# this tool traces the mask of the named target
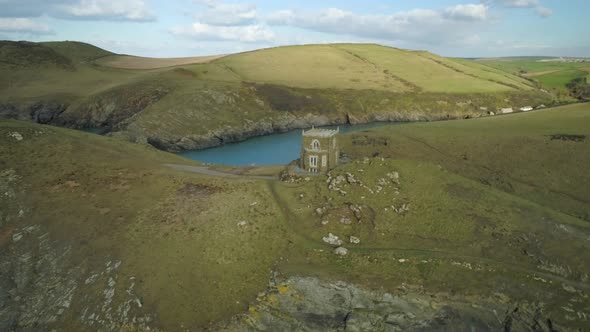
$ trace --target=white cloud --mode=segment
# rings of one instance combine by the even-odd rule
[[[526,8],[533,8],[539,5],[539,1],[537,0],[500,0],[500,2],[509,7]]]
[[[246,25],[254,23],[257,18],[257,13],[256,6],[251,4],[236,3],[228,4],[210,0],[206,1],[199,1],[197,2],[207,7],[196,15],[198,21],[204,23],[214,25]]]
[[[171,29],[171,34],[188,37],[198,40],[217,41],[225,41],[256,42],[271,41],[275,36],[273,32],[265,26],[259,24],[244,26],[218,26],[197,22],[187,27],[176,27]]]
[[[43,1],[29,0],[0,0],[0,16],[5,17],[14,17],[18,18],[31,17],[37,17],[52,12],[55,6],[69,3],[73,3],[73,0],[47,0]]]
[[[123,21],[149,21],[154,20],[155,16],[149,9],[145,0],[41,0],[0,0],[0,17],[39,17],[43,15],[60,18],[82,20],[100,20]]]
[[[45,24],[36,22],[28,18],[0,18],[0,31],[4,32],[8,32],[40,34],[49,34],[53,33],[49,26]]]
[[[81,0],[75,4],[60,5],[58,8],[67,16],[74,18],[84,19],[107,20],[146,21],[151,21],[155,19],[154,15],[147,7],[144,0],[119,0],[115,1],[107,0]]]
[[[494,0],[497,2],[507,7],[514,8],[522,8],[535,9],[538,15],[542,17],[548,17],[552,15],[553,11],[546,7],[542,6],[539,0]]]
[[[548,17],[552,15],[553,13],[554,12],[550,9],[542,6],[540,6],[536,8],[538,14],[542,17]]]
[[[473,26],[487,20],[487,5],[462,5],[441,10],[417,9],[385,15],[364,15],[333,8],[318,12],[303,12],[291,10],[283,10],[273,13],[267,18],[267,22],[272,25],[297,27],[313,31],[385,40],[408,41],[432,44],[439,44],[471,37]]]
[[[226,3],[219,0],[193,0],[193,2],[200,6],[200,11],[195,15],[196,21],[192,24],[188,26],[176,26],[169,31],[174,35],[188,37],[196,40],[205,41],[237,41],[247,43],[269,42],[275,39],[275,34],[267,25],[262,23],[258,20],[256,6],[251,4],[243,3]]]
[[[474,20],[486,20],[488,13],[488,7],[483,4],[462,4],[446,8],[444,14],[448,17],[453,19]]]

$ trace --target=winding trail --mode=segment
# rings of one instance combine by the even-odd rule
[[[549,280],[586,290],[590,290],[590,284],[583,282],[570,279],[543,271],[518,266],[514,263],[501,261],[495,259],[478,256],[468,255],[444,251],[418,248],[380,247],[361,246],[348,249],[352,252],[362,253],[379,252],[386,252],[409,255],[415,258],[436,257],[448,259],[458,259],[467,260],[473,263],[486,264],[500,266],[506,270],[514,271],[519,273],[528,274],[532,277],[541,276]],[[267,180],[269,190],[280,210],[286,226],[310,248],[321,249],[325,249],[326,245],[321,241],[301,232],[296,226],[299,221],[297,216],[283,199],[277,189],[278,184],[277,177],[269,176],[256,176],[242,175],[212,170],[205,166],[195,166],[176,164],[163,164],[175,170],[228,178],[246,178],[263,180]]]

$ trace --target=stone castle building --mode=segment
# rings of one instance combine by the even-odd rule
[[[306,131],[303,129],[302,138],[302,142],[300,163],[300,167],[304,170],[313,173],[325,173],[338,164],[339,154],[340,153],[337,138],[339,132],[339,128],[335,130],[327,129],[313,128]]]

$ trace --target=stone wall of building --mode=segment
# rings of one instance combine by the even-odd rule
[[[304,135],[302,138],[301,159],[301,168],[309,172],[312,168],[310,164],[310,156],[317,156],[317,172],[325,173],[330,169],[337,165],[339,156],[339,149],[337,135],[333,135],[328,137],[314,136],[308,136]],[[319,149],[314,146],[314,140],[319,144]]]

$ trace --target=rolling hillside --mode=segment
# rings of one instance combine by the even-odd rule
[[[175,66],[179,66],[200,63],[206,63],[224,56],[225,55],[192,57],[172,58],[157,58],[141,57],[126,55],[110,55],[97,60],[98,64],[109,67],[125,69],[142,69],[146,70],[153,69],[157,69]]]
[[[172,151],[208,147],[272,132],[317,125],[379,121],[431,120],[482,116],[501,107],[516,107],[554,103],[554,96],[539,91],[526,79],[474,62],[445,58],[423,51],[410,51],[370,44],[341,44],[280,47],[218,57],[205,57],[174,59],[154,59],[115,55],[87,44],[70,42],[40,43],[6,42],[0,45],[0,115],[75,128],[99,128],[103,132],[137,142],[151,144],[159,148]],[[27,60],[16,63],[14,59]]]
[[[341,331],[341,325],[365,327],[360,330],[385,331],[384,325],[418,326],[425,330],[482,331],[584,331],[590,316],[590,256],[590,172],[590,103],[514,115],[467,120],[385,126],[341,136],[342,150],[353,159],[325,175],[286,182],[243,176],[213,176],[188,171],[200,164],[152,148],[78,131],[0,118],[0,268],[0,289],[11,296],[0,296],[0,330],[135,331],[209,330],[214,331],[304,330]],[[322,239],[330,234],[337,235],[348,252],[343,256],[334,255],[334,247]],[[278,170],[261,168],[249,171],[269,175]],[[184,172],[165,164],[182,164]],[[345,290],[333,296],[330,289]],[[349,242],[350,235],[360,240]]]
[[[374,89],[398,92],[420,91],[458,93],[507,91],[517,89],[528,90],[532,87],[524,80],[514,77],[510,77],[485,71],[485,67],[469,67],[449,59],[442,58],[428,52],[410,51],[370,44],[333,44],[283,47],[239,54],[228,56],[214,62],[227,68],[245,81],[283,85],[298,87],[354,89]]]

